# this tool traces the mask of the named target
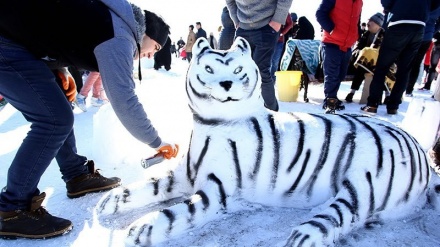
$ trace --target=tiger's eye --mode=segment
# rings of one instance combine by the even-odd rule
[[[209,66],[205,66],[205,70],[209,73],[213,74],[213,69]]]
[[[234,74],[237,74],[241,72],[243,68],[244,67],[240,66],[238,67],[234,70]]]

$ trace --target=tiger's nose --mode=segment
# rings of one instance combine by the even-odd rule
[[[219,83],[221,87],[222,86],[226,91],[230,91],[229,90],[232,86],[232,81],[223,81]]]

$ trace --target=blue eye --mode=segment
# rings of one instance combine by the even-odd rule
[[[205,70],[209,73],[213,74],[213,69],[209,66],[205,66]]]
[[[240,66],[238,67],[234,70],[234,74],[237,74],[241,72],[243,68],[244,67]]]

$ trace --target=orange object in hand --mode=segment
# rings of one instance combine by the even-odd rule
[[[64,68],[58,70],[58,75],[61,80],[62,88],[63,91],[67,98],[69,102],[73,102],[75,100],[77,92],[75,82],[73,78],[66,68]]]
[[[161,153],[166,159],[170,159],[176,157],[179,149],[179,146],[177,145],[165,144],[165,145],[157,149],[158,153]]]

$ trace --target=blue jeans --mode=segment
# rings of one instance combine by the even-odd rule
[[[275,46],[275,49],[274,54],[272,59],[271,72],[274,82],[276,82],[276,79],[275,72],[279,70],[279,66],[281,58],[282,54],[283,56],[284,46],[284,42],[277,42]]]
[[[383,41],[380,48],[375,70],[369,91],[370,93],[367,104],[368,106],[377,107],[381,100],[384,87],[385,76],[388,72],[391,65],[396,62],[397,67],[396,76],[396,80],[390,95],[387,105],[387,109],[398,109],[402,96],[406,89],[409,79],[409,74],[413,60],[421,44],[424,31],[424,27],[421,25],[407,24],[399,24],[388,28],[384,35]]]
[[[345,51],[340,50],[338,45],[327,43],[322,43],[323,61],[324,83],[324,89],[325,99],[330,98],[337,98],[337,94],[340,87],[341,83],[344,79],[347,73],[349,63],[351,56],[351,48],[344,52]]]
[[[278,102],[276,98],[274,85],[275,83],[273,78],[271,72],[272,59],[277,41],[279,37],[279,33],[274,30],[273,28],[268,25],[254,30],[246,30],[239,28],[236,31],[236,37],[239,36],[245,38],[249,42],[252,52],[252,57],[258,67],[260,71],[262,82],[261,91],[266,107],[271,110],[278,111]]]
[[[4,96],[10,104],[20,111],[26,120],[31,123],[30,130],[18,150],[9,168],[7,178],[6,191],[0,194],[0,211],[10,211],[18,209],[28,209],[32,197],[39,194],[37,186],[42,175],[55,157],[58,162],[63,180],[67,181],[82,174],[88,173],[85,163],[87,159],[77,154],[76,143],[73,128],[74,118],[70,104],[56,82],[54,75],[45,63],[31,54],[26,48],[12,41],[0,36],[0,94]]]

